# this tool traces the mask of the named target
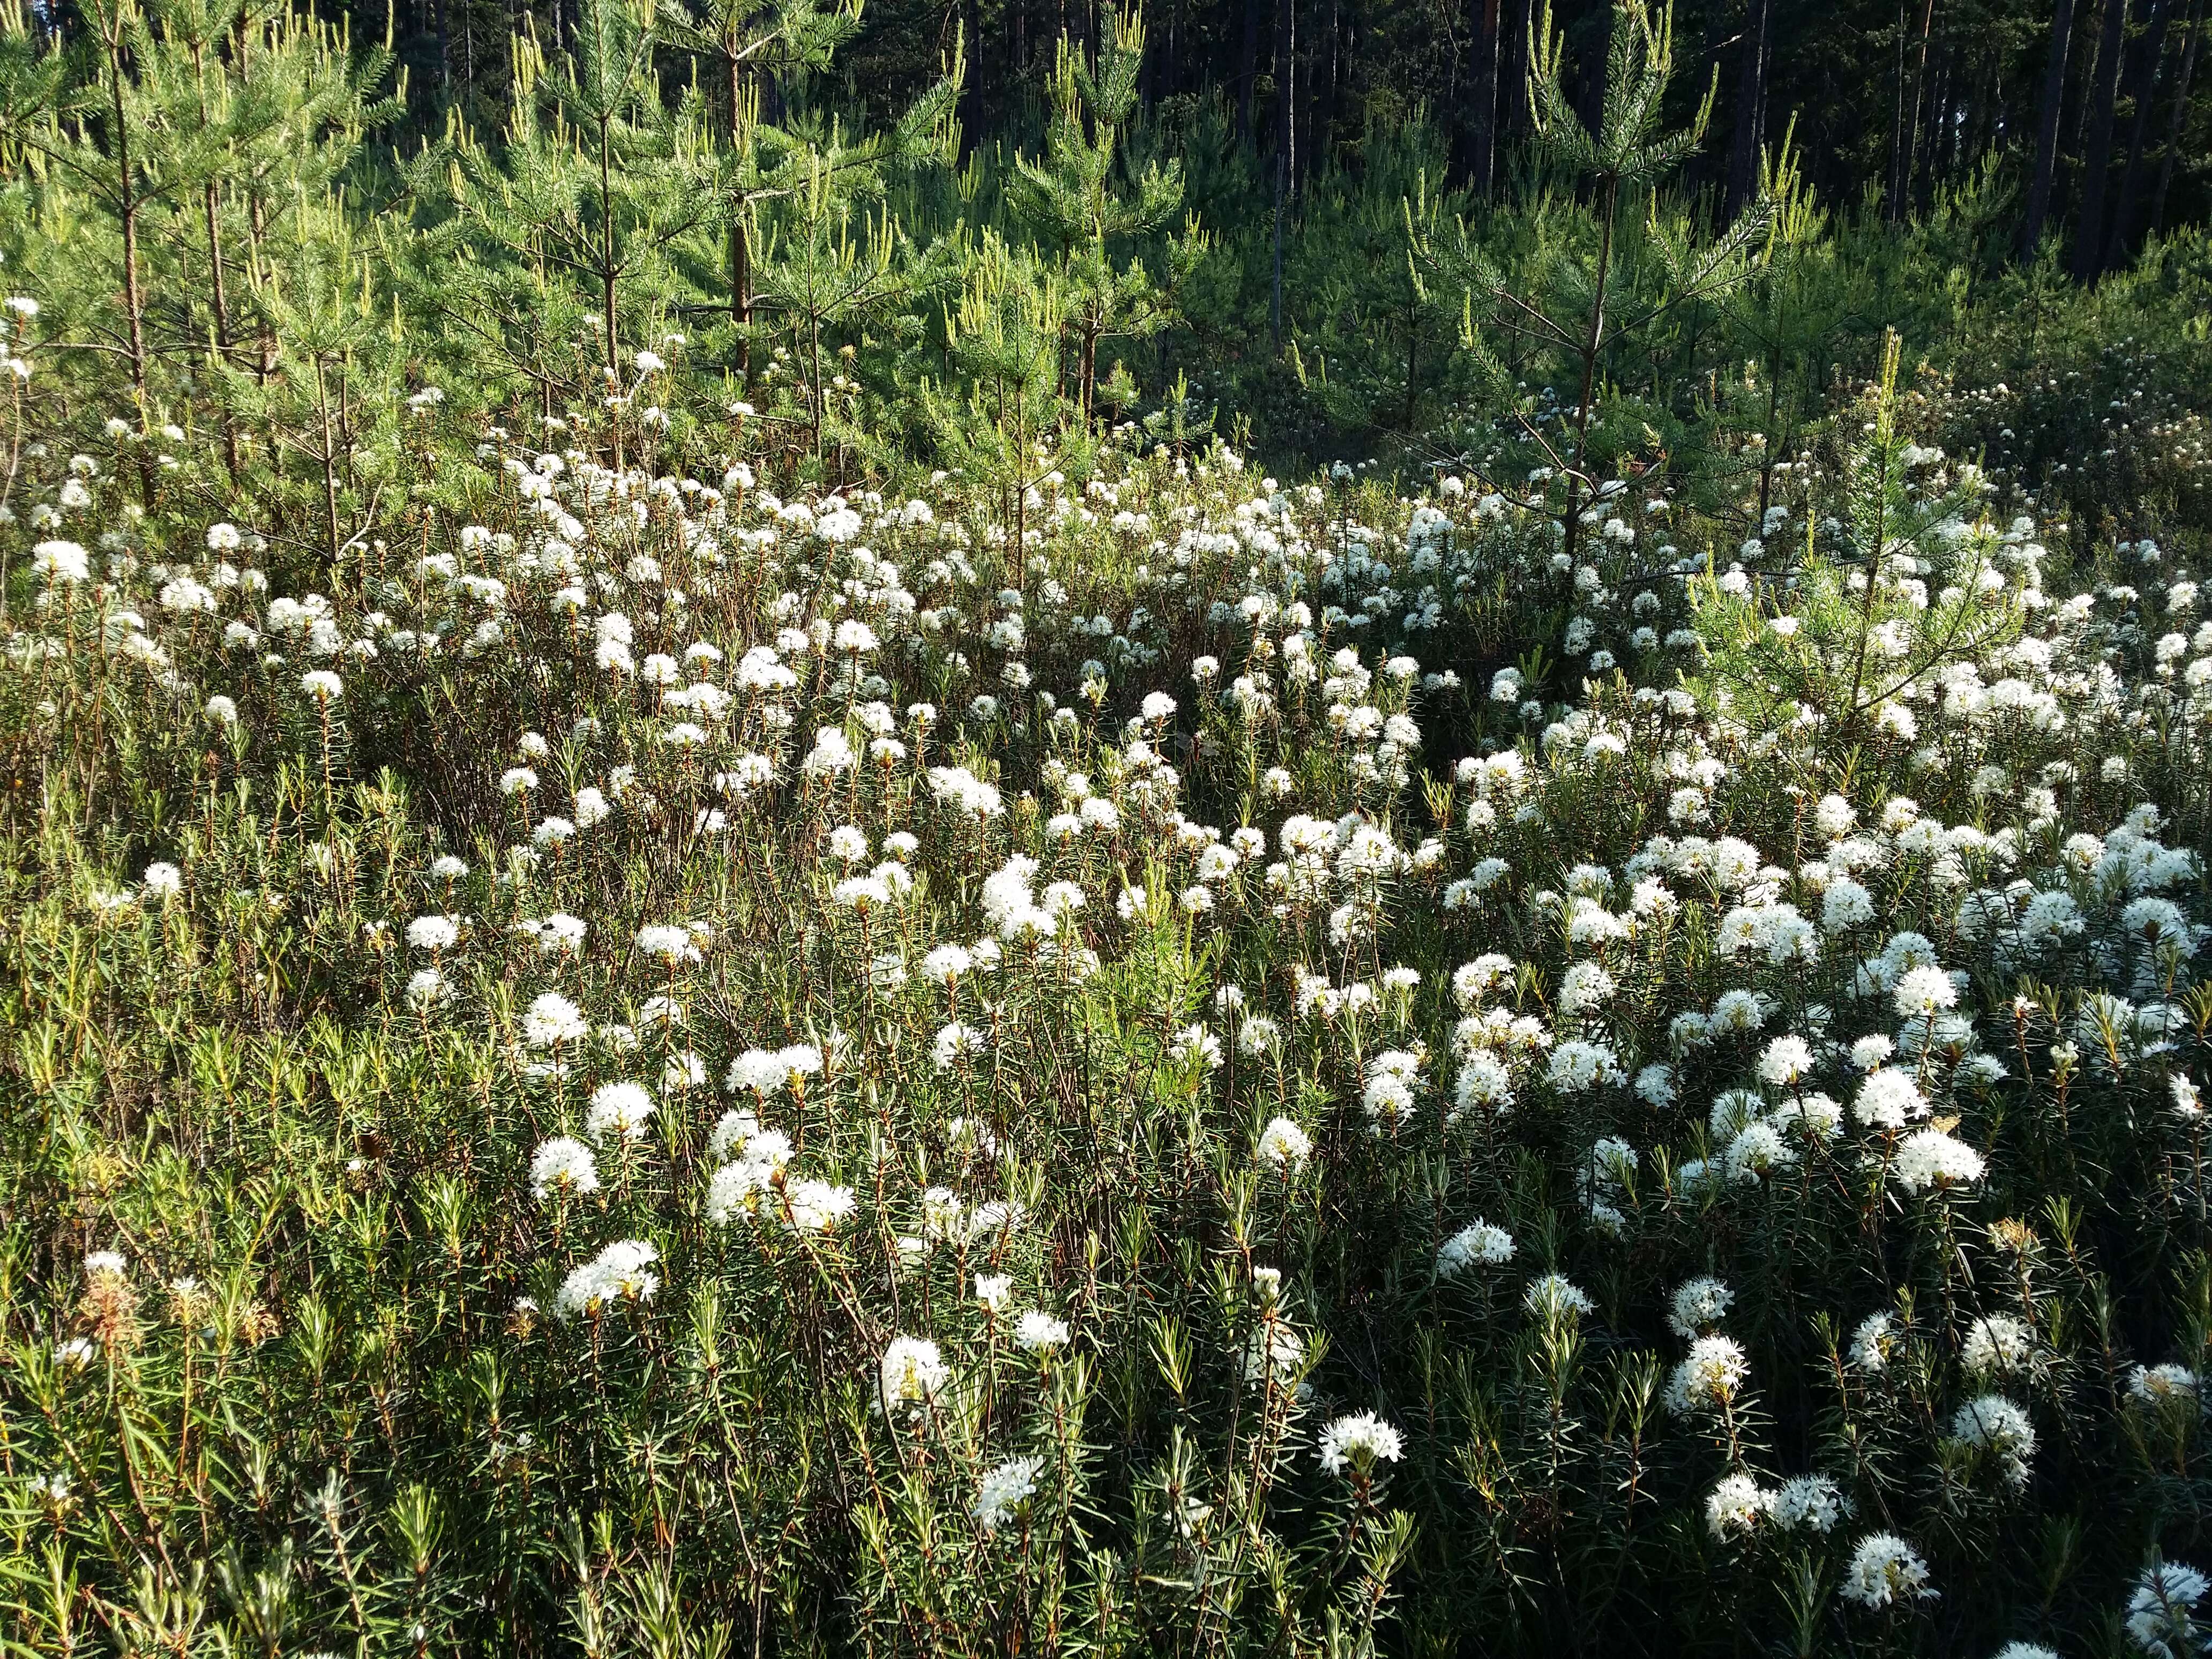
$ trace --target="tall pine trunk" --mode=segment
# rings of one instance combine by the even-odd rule
[[[968,55],[968,67],[961,97],[962,146],[964,151],[971,152],[979,143],[983,127],[982,82],[983,50],[981,0],[967,0],[962,14],[965,51]]]
[[[2092,88],[2090,118],[2086,137],[2081,201],[2077,218],[2072,270],[2077,281],[2091,282],[2101,269],[2106,221],[2106,208],[2114,115],[2129,0],[2105,0],[2104,17]]]
[[[1294,177],[1296,52],[1295,0],[1278,0],[1275,60],[1276,107],[1273,243],[1270,313],[1272,342],[1276,351],[1280,351],[1283,338],[1282,301],[1285,225],[1288,197]]]
[[[1473,50],[1468,102],[1471,115],[1468,155],[1469,185],[1478,198],[1487,198],[1491,189],[1498,112],[1500,0],[1472,0]]]
[[[1245,0],[1243,30],[1237,73],[1238,99],[1237,131],[1239,145],[1250,143],[1253,135],[1252,118],[1257,70],[1257,46],[1261,0]]]
[[[2108,269],[2125,261],[2135,239],[2143,161],[2151,112],[2172,7],[2169,0],[2153,0],[2148,27],[2138,47],[2130,82],[2133,108],[2126,161],[2123,168],[2121,186],[2104,261]]]
[[[1771,0],[1747,0],[1735,106],[1735,130],[1731,147],[1727,188],[1727,213],[1731,219],[1742,210],[1758,187],[1760,151],[1763,144],[1763,118]]]
[[[1920,41],[1913,58],[1911,113],[1905,102],[1905,10],[1898,8],[1898,111],[1889,145],[1889,224],[1903,221],[1907,203],[1913,194],[1913,159],[1920,151],[1920,108],[1926,100],[1929,86],[1929,33],[1936,25],[1936,0],[1923,0],[1920,11]]]
[[[2176,155],[2185,127],[2192,74],[2200,40],[2203,0],[2194,0],[2173,103],[2173,111],[2161,161],[2159,181],[2154,193],[2150,227],[2154,234],[2163,227],[2166,201]]]
[[[1499,106],[1502,132],[1506,137],[1525,136],[1530,123],[1528,82],[1534,0],[1511,0],[1510,26],[1502,32],[1499,76]]]
[[[2022,257],[2032,258],[2040,241],[2051,204],[2065,88],[2066,66],[2073,24],[2074,0],[2056,0],[2041,100],[2035,161],[2021,232]]]

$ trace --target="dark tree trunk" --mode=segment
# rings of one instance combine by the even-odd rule
[[[1324,167],[1332,156],[1349,72],[1352,26],[1343,14],[1340,0],[1329,0],[1327,92],[1318,125],[1318,135],[1310,167]]]
[[[1759,183],[1771,0],[1746,0],[1735,108],[1735,128],[1731,148],[1726,198],[1728,216],[1733,218],[1751,198]]]
[[[961,10],[967,74],[961,94],[959,114],[963,151],[972,151],[979,143],[984,125],[982,100],[983,94],[981,69],[985,56],[981,35],[981,0],[966,0]]]
[[[1610,3],[1601,5],[1588,29],[1584,50],[1580,53],[1579,71],[1574,102],[1577,115],[1594,135],[1600,131],[1607,94],[1607,82],[1613,21]]]
[[[2184,48],[2171,120],[2153,204],[2151,228],[2154,234],[2162,228],[2175,156],[2183,137],[2186,121],[2192,74],[2200,40],[2203,0],[2195,0]]]
[[[2085,148],[2081,202],[2077,219],[2072,270],[2078,282],[2092,281],[2100,270],[2106,216],[2106,205],[2114,115],[2129,0],[2105,0],[2104,18],[2091,93],[2092,107]]]
[[[2134,241],[2142,168],[2150,116],[2171,15],[2171,0],[2153,0],[2148,27],[2140,42],[2131,78],[2132,113],[2128,151],[2105,261],[2107,269],[2125,260]]]
[[[1526,137],[1530,121],[1528,87],[1533,0],[1510,0],[1510,26],[1502,32],[1499,94],[1504,133],[1510,137]]]
[[[1911,193],[1923,106],[1926,101],[1928,54],[1935,0],[1925,0],[1908,67],[1907,9],[1901,3],[1899,15],[1899,52],[1895,74],[1895,96],[1887,214],[1892,223],[1899,222],[1905,216]],[[1907,84],[1911,89],[1908,106]]]
[[[1884,192],[1885,212],[1893,224],[1898,219],[1905,137],[1905,118],[1907,52],[1907,13],[1905,0],[1900,0],[1898,7],[1896,53],[1893,73],[1891,127],[1887,172]]]
[[[1253,137],[1252,116],[1257,72],[1257,46],[1261,0],[1245,0],[1243,32],[1237,75],[1238,102],[1237,131],[1239,145],[1249,143]]]
[[[1310,40],[1304,52],[1301,75],[1299,117],[1304,125],[1294,150],[1301,170],[1293,177],[1296,188],[1301,190],[1328,153],[1328,112],[1324,94],[1322,63],[1323,46],[1320,40]],[[1322,25],[1333,30],[1334,8],[1332,3],[1330,17]]]
[[[2066,64],[2073,24],[2074,0],[2056,0],[2041,100],[2035,162],[2021,231],[2022,256],[2032,258],[2040,240],[2051,203],[2065,88]]]
[[[1931,77],[1931,94],[1929,105],[1927,155],[1923,171],[1927,193],[1930,198],[1942,179],[1948,176],[1955,161],[1956,126],[1956,54],[1947,47],[1938,54]]]
[[[1473,52],[1468,101],[1470,116],[1468,137],[1468,183],[1478,199],[1488,198],[1492,184],[1498,111],[1500,0],[1472,0]]]
[[[1295,176],[1296,0],[1278,0],[1275,56],[1276,109],[1271,300],[1271,338],[1279,353],[1283,339],[1282,307],[1285,224],[1289,195]]]

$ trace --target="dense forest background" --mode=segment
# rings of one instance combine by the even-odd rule
[[[1686,110],[1717,82],[1715,138],[1687,171],[1687,182],[1741,206],[1756,188],[1758,153],[1794,120],[1808,180],[1826,199],[1898,216],[1927,211],[1994,159],[2021,188],[2014,207],[2022,231],[2060,235],[2069,270],[2087,276],[2126,259],[2150,234],[2203,217],[2206,173],[2200,57],[2203,0],[1929,0],[1793,7],[1765,0],[1686,0],[1674,9],[1681,75],[1672,94]],[[1524,172],[1531,0],[1176,0],[1153,6],[1137,89],[1145,120],[1164,146],[1229,170],[1244,151],[1264,176],[1284,153],[1298,192],[1417,131],[1444,163],[1437,183],[1483,202],[1510,190]],[[1062,34],[1094,46],[1112,9],[1060,0],[873,0],[830,74],[803,95],[887,120],[931,82],[963,37],[969,63],[959,112],[969,149],[1034,143],[1042,132],[1054,44]],[[574,0],[533,7],[470,0],[395,0],[318,9],[348,20],[357,37],[388,39],[410,77],[409,118],[434,131],[449,106],[477,122],[496,122],[514,94],[509,38],[527,21],[546,40],[567,40],[576,24]],[[1552,11],[1568,43],[1568,87],[1579,108],[1593,117],[1601,95],[1613,12],[1606,0],[1565,0]],[[758,61],[772,99],[797,88],[772,52]],[[1235,203],[1227,187],[1208,206]]]
[[[1542,136],[1535,85],[1556,88],[1561,120],[1601,129],[1626,24],[1596,0],[1350,4],[1344,0],[1164,0],[1140,15],[1086,4],[595,0],[402,0],[358,6],[12,3],[0,114],[1,253],[52,313],[42,334],[80,389],[131,383],[142,434],[201,399],[223,404],[234,460],[291,362],[276,316],[306,270],[385,325],[378,358],[400,392],[451,383],[488,407],[518,396],[549,412],[623,349],[682,332],[693,368],[751,393],[776,349],[797,352],[810,466],[971,459],[980,315],[1001,334],[1019,309],[1055,337],[1048,408],[1018,410],[1014,428],[1054,428],[1066,407],[1242,437],[1273,463],[1486,464],[1551,412],[1640,390],[1638,427],[1607,453],[1683,455],[1682,431],[1747,399],[1776,442],[1874,366],[1892,326],[1914,359],[1986,384],[2139,333],[2172,348],[2197,336],[2207,192],[2202,0],[1931,1],[1798,9],[1764,0],[1686,0],[1668,20],[1654,104],[1623,131],[1655,149],[1609,172]],[[842,410],[813,374],[823,351],[868,405]],[[1704,287],[1668,250],[1743,260]],[[1560,331],[1516,313],[1512,295],[1543,289]],[[367,337],[334,345],[360,385]]]

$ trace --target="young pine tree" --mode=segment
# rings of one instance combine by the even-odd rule
[[[1117,11],[1102,36],[1095,70],[1075,42],[1062,36],[1050,85],[1051,113],[1042,155],[1018,160],[1008,195],[1014,221],[1035,247],[1056,265],[1056,282],[1066,298],[1068,374],[1076,409],[1087,424],[1097,402],[1100,347],[1110,341],[1149,338],[1172,321],[1175,288],[1205,249],[1194,222],[1164,237],[1157,276],[1136,252],[1136,245],[1162,231],[1182,209],[1184,188],[1179,163],[1149,164],[1134,180],[1121,177],[1123,141],[1135,113],[1146,38],[1141,9]]]
[[[1453,254],[1468,301],[1466,343],[1501,386],[1512,384],[1497,349],[1503,344],[1547,374],[1565,408],[1553,432],[1522,414],[1524,435],[1550,465],[1560,493],[1547,497],[1571,562],[1580,550],[1584,509],[1602,482],[1592,441],[1618,365],[1634,358],[1645,335],[1683,307],[1717,301],[1750,279],[1761,256],[1771,207],[1762,197],[1714,235],[1699,237],[1688,218],[1658,212],[1659,187],[1694,152],[1708,128],[1715,100],[1711,88],[1687,128],[1668,130],[1662,109],[1675,64],[1671,6],[1654,10],[1643,0],[1620,0],[1614,8],[1602,104],[1596,123],[1585,123],[1569,94],[1565,35],[1553,26],[1548,0],[1532,26],[1529,93],[1534,150],[1540,166],[1574,188],[1585,216],[1581,228],[1540,250],[1532,272],[1510,280],[1463,229]],[[1643,255],[1632,282],[1622,259],[1632,232]],[[1640,208],[1646,216],[1639,225],[1623,222]]]

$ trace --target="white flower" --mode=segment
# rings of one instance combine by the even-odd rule
[[[1469,1053],[1458,1072],[1455,1085],[1457,1107],[1460,1112],[1504,1113],[1515,1103],[1510,1074],[1504,1062],[1486,1048]]]
[[[641,1085],[624,1081],[602,1085],[591,1097],[586,1119],[586,1132],[594,1141],[605,1145],[610,1135],[631,1143],[641,1138],[655,1109],[650,1096]]]
[[[564,1136],[546,1139],[537,1147],[532,1160],[531,1175],[533,1194],[542,1200],[555,1191],[586,1194],[598,1190],[599,1184],[594,1158],[590,1149],[576,1139]]]
[[[593,1260],[577,1267],[566,1277],[556,1301],[556,1312],[564,1319],[583,1315],[595,1317],[617,1301],[644,1302],[651,1299],[659,1287],[659,1277],[648,1270],[659,1259],[658,1248],[647,1241],[621,1240],[605,1246]]]
[[[1802,1038],[1791,1034],[1777,1037],[1768,1043],[1758,1065],[1761,1080],[1777,1088],[1791,1088],[1808,1075],[1814,1065],[1810,1046]]]
[[[1863,1081],[1852,1104],[1852,1115],[1867,1127],[1895,1131],[1902,1129],[1907,1123],[1927,1116],[1930,1109],[1911,1073],[1885,1066],[1873,1072]]]
[[[1006,808],[996,786],[987,783],[962,765],[935,765],[929,769],[929,790],[941,805],[975,822],[998,817]]]
[[[1320,1438],[1319,1448],[1322,1468],[1329,1473],[1341,1473],[1349,1468],[1364,1476],[1379,1462],[1395,1462],[1401,1459],[1403,1444],[1401,1431],[1370,1411],[1339,1417],[1326,1426]]]
[[[1555,1000],[1562,1015],[1572,1018],[1596,1009],[1607,1000],[1617,988],[1613,976],[1598,962],[1587,960],[1573,963],[1560,977]]]
[[[1874,1533],[1863,1537],[1855,1547],[1840,1589],[1844,1598],[1870,1609],[1881,1609],[1902,1601],[1934,1598],[1939,1594],[1930,1586],[1927,1564],[1905,1540],[1889,1533]]]
[[[1604,1046],[1575,1039],[1559,1044],[1551,1055],[1547,1077],[1553,1086],[1563,1093],[1580,1093],[1601,1084],[1616,1086],[1625,1081],[1625,1075],[1611,1050]]]
[[[1895,1168],[1899,1182],[1916,1194],[1935,1188],[1968,1185],[1982,1179],[1986,1165],[1980,1153],[1948,1134],[1931,1127],[1917,1131],[1899,1146]]]
[[[777,1052],[776,1059],[782,1070],[787,1085],[794,1088],[802,1087],[805,1078],[818,1074],[823,1070],[824,1061],[821,1049],[811,1044],[790,1044]]]
[[[1759,1488],[1753,1476],[1740,1472],[1723,1477],[1707,1498],[1705,1510],[1709,1528],[1717,1540],[1751,1533],[1771,1510],[1774,1494]]]
[[[1257,1140],[1255,1151],[1260,1162],[1286,1175],[1297,1173],[1312,1153],[1312,1142],[1307,1133],[1287,1117],[1277,1116],[1267,1122]]]
[[[1966,1446],[1988,1449],[1996,1455],[2008,1480],[2015,1486],[2025,1485],[2029,1474],[2028,1466],[2036,1449],[2038,1437],[2025,1410],[2001,1395],[1990,1394],[1961,1405],[1955,1413],[1951,1425],[1951,1438]]]
[[[950,1379],[951,1374],[936,1343],[927,1339],[902,1336],[894,1339],[886,1348],[879,1364],[879,1404],[887,1413],[902,1411],[916,1416],[927,1409]]]
[[[1848,876],[1834,876],[1822,894],[1821,926],[1829,933],[1846,932],[1870,922],[1875,915],[1875,907],[1868,888]]]
[[[994,1533],[1019,1513],[1036,1492],[1042,1460],[1036,1455],[1012,1458],[988,1471],[979,1480],[976,1499],[970,1511],[985,1534]]]
[[[1993,1314],[1975,1320],[1960,1344],[1960,1364],[1973,1377],[2005,1376],[2026,1368],[2035,1355],[2035,1342],[2032,1332],[2019,1320],[2005,1314]]]
[[[957,1021],[953,1021],[941,1027],[933,1041],[933,1060],[937,1071],[951,1070],[967,1058],[981,1054],[988,1046],[988,1033]]]
[[[1894,1317],[1887,1312],[1875,1312],[1863,1320],[1856,1330],[1850,1347],[1852,1362],[1869,1373],[1884,1371],[1893,1353],[1902,1344]]]
[[[1207,1070],[1218,1068],[1224,1061],[1224,1053],[1218,1038],[1202,1025],[1194,1024],[1181,1030],[1170,1042],[1170,1056],[1177,1065],[1189,1065],[1194,1061]]]
[[[574,1004],[559,993],[548,991],[534,999],[526,1012],[523,1025],[525,1042],[532,1048],[546,1048],[560,1043],[578,1042],[589,1036],[591,1027]]]
[[[1547,1273],[1531,1282],[1523,1294],[1523,1305],[1528,1311],[1540,1317],[1556,1318],[1583,1316],[1594,1311],[1595,1304],[1589,1297],[1557,1272]]]
[[[831,1231],[857,1211],[857,1196],[852,1188],[808,1178],[787,1180],[781,1188],[787,1224],[794,1232],[823,1232]]]
[[[1852,1065],[1862,1073],[1872,1073],[1884,1065],[1895,1051],[1894,1041],[1886,1034],[1875,1033],[1859,1038],[1852,1043],[1850,1052]]]
[[[1908,1018],[1923,1018],[1955,1006],[1958,992],[1948,973],[1938,967],[1931,965],[1911,968],[1899,975],[1893,995],[1899,1012]]]
[[[1066,1344],[1070,1337],[1070,1328],[1066,1322],[1036,1309],[1022,1313],[1017,1323],[1014,1340],[1024,1349],[1042,1353],[1049,1352]]]
[[[2146,1570],[2129,1600],[2127,1627],[2136,1643],[2155,1659],[2179,1659],[2203,1652],[2209,1632],[2196,1621],[2195,1608],[2209,1587],[2205,1574],[2180,1563],[2157,1563]]]
[[[946,944],[932,950],[922,960],[921,966],[925,977],[939,985],[951,985],[970,972],[974,966],[974,957],[966,948],[957,944]]]
[[[86,550],[78,543],[61,540],[50,540],[37,544],[33,550],[32,560],[34,570],[50,583],[81,583],[89,576],[89,558]]]
[[[2182,1365],[2169,1363],[2150,1367],[2135,1366],[2128,1380],[2130,1396],[2136,1403],[2149,1406],[2172,1400],[2184,1400],[2193,1403],[2200,1387],[2197,1374]]]
[[[756,1114],[749,1109],[738,1109],[725,1112],[718,1120],[710,1137],[710,1150],[714,1157],[721,1159],[744,1152],[755,1138],[763,1134],[763,1127]]]
[[[763,1202],[768,1201],[793,1152],[788,1139],[778,1131],[762,1129],[750,1113],[727,1113],[717,1126],[714,1138],[718,1152],[736,1153],[735,1160],[717,1169],[710,1178],[705,1208],[709,1219],[720,1225],[742,1218],[757,1218]]]
[[[1748,1361],[1741,1346],[1725,1336],[1714,1334],[1698,1337],[1692,1344],[1688,1356],[1676,1367],[1667,1389],[1667,1402],[1675,1412],[1686,1414],[1698,1411],[1717,1411],[1731,1402],[1748,1376]]]
[[[814,746],[801,763],[801,772],[809,778],[834,776],[851,770],[858,761],[842,728],[823,727],[817,730]]]
[[[1478,1005],[1486,993],[1513,973],[1514,964],[1510,957],[1492,952],[1455,969],[1451,981],[1454,997],[1462,1010],[1471,1010]]]
[[[641,927],[636,933],[636,945],[641,954],[672,968],[700,962],[702,958],[694,931],[684,927],[665,924],[651,924]]]
[[[1790,1477],[1771,1495],[1770,1513],[1778,1526],[1788,1531],[1805,1528],[1823,1534],[1830,1533],[1850,1510],[1850,1504],[1832,1479],[1821,1474]]]
[[[1689,1279],[1676,1289],[1672,1298],[1668,1322],[1677,1334],[1693,1339],[1719,1322],[1733,1300],[1733,1292],[1720,1280],[1707,1276]]]
[[[1480,1218],[1457,1231],[1439,1248],[1436,1269],[1438,1278],[1450,1278],[1474,1265],[1502,1266],[1510,1261],[1516,1252],[1516,1243],[1508,1231]]]
[[[413,948],[437,952],[452,948],[459,938],[459,925],[453,917],[441,915],[426,915],[414,919],[408,926],[406,935],[409,945]]]
[[[302,674],[300,683],[302,692],[325,705],[340,700],[343,695],[343,685],[339,677],[329,670],[313,670]]]

